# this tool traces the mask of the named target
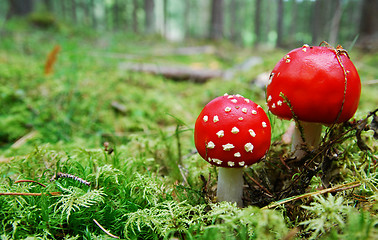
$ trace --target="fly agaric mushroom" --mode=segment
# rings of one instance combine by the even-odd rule
[[[326,125],[340,123],[347,121],[353,116],[357,109],[361,91],[361,84],[358,72],[349,57],[346,51],[339,46],[335,49],[328,46],[319,46],[311,47],[307,45],[303,45],[303,47],[295,49],[284,56],[276,65],[271,74],[267,88],[267,104],[271,112],[277,116],[284,119],[296,118],[296,128],[293,135],[292,146],[292,150],[297,158],[302,158],[306,153],[301,146],[305,143],[309,149],[319,146],[322,127],[322,123]]]
[[[201,157],[211,164],[219,167],[217,194],[217,201],[223,201],[236,202],[238,206],[242,207],[243,181],[243,168],[253,164],[262,158],[266,153],[270,147],[271,135],[271,128],[269,120],[263,109],[258,105],[252,101],[239,95],[230,95],[226,94],[212,100],[205,106],[196,120],[194,133],[195,145]]]

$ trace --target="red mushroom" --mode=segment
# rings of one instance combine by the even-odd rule
[[[270,111],[274,114],[281,118],[288,119],[296,116],[300,126],[297,126],[293,136],[292,149],[296,157],[302,158],[306,152],[301,148],[304,142],[309,149],[319,146],[322,128],[322,124],[334,124],[344,122],[350,119],[354,114],[358,106],[361,90],[361,82],[357,71],[346,51],[339,47],[335,49],[330,47],[319,46],[311,47],[305,44],[303,47],[292,50],[279,61],[271,73],[269,83],[267,87],[267,103]],[[303,129],[301,135],[300,128]]]
[[[195,145],[201,157],[211,164],[219,167],[217,195],[217,201],[223,201],[236,202],[238,206],[242,206],[243,180],[243,168],[253,164],[261,159],[266,153],[270,147],[271,135],[271,128],[269,120],[263,109],[258,105],[252,101],[239,95],[226,95],[218,97],[209,102],[204,108],[196,120],[194,133],[195,141]]]

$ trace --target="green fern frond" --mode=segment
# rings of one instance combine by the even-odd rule
[[[224,202],[212,205],[212,209],[205,217],[210,220],[214,225],[204,228],[216,228],[226,233],[232,233],[245,234],[238,237],[249,239],[280,239],[285,236],[288,231],[283,217],[277,212],[270,210],[262,210],[256,207],[248,207],[243,209],[237,208],[235,204]]]
[[[82,208],[88,208],[94,205],[104,202],[104,196],[106,196],[102,189],[96,189],[85,192],[81,189],[76,187],[71,186],[67,188],[60,187],[65,193],[60,196],[60,200],[51,206],[54,207],[54,212],[61,212],[61,217],[66,216],[68,222],[71,213],[79,210]]]
[[[344,228],[345,224],[347,213],[352,207],[346,204],[342,196],[336,197],[330,194],[325,198],[321,195],[314,196],[314,202],[311,202],[310,206],[301,206],[310,212],[314,217],[310,219],[302,222],[299,224],[307,226],[305,231],[313,231],[309,239],[314,239],[318,237],[321,233],[325,233],[336,226],[339,229]]]
[[[199,223],[203,217],[202,212],[203,214],[204,205],[196,206],[191,206],[185,202],[165,201],[153,207],[139,210],[135,212],[126,214],[124,217],[126,220],[124,231],[125,236],[131,236],[131,234],[136,235],[146,229],[164,237],[172,231],[181,232],[187,230],[191,226]]]
[[[119,185],[119,177],[124,174],[120,171],[121,170],[115,168],[111,165],[106,165],[98,167],[96,172],[87,176],[90,178],[94,178],[95,186],[96,187],[97,187],[101,184],[109,183],[109,182],[113,184],[114,183],[118,185]]]
[[[136,172],[133,177],[133,181],[130,182],[127,186],[130,190],[130,197],[135,200],[135,203],[141,205],[149,205],[154,206],[163,200],[165,196],[169,195],[172,191],[172,189],[167,189],[164,185],[159,177],[155,177],[139,174],[141,173]]]

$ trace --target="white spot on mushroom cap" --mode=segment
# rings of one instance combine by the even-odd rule
[[[232,99],[231,102],[236,103],[237,103],[237,100],[236,99]]]
[[[248,103],[250,102],[250,100],[245,98],[244,101]]]
[[[230,107],[226,107],[225,110],[225,112],[230,112],[231,110],[231,108]]]
[[[287,55],[283,58],[287,61],[284,62],[288,63],[292,60],[290,60],[290,55]]]
[[[278,102],[277,100],[277,105],[280,106],[282,106],[282,101],[280,99]]]
[[[230,161],[227,162],[228,166],[232,167],[236,164],[234,162]]]
[[[242,167],[246,164],[244,163],[246,162],[242,161],[237,164],[240,164],[238,165]]]
[[[215,144],[211,141],[209,141],[206,146],[207,148],[211,149],[215,148]]]
[[[233,144],[228,143],[224,145],[222,145],[224,151],[229,151],[235,147]]]
[[[234,157],[241,157],[241,156],[240,152],[236,152],[234,155]]]
[[[236,127],[233,127],[231,131],[233,134],[237,134],[239,131],[240,130]]]
[[[247,113],[247,108],[242,108],[242,112],[245,113]]]
[[[229,96],[228,93],[225,93],[224,96]]]
[[[212,161],[217,164],[220,165],[221,165],[223,161],[222,161],[219,159],[213,158]]]
[[[272,96],[270,94],[267,99],[267,102],[270,102],[272,100]]]
[[[220,138],[224,136],[224,131],[222,130],[219,131],[215,134]]]
[[[249,143],[245,144],[244,148],[246,152],[252,152],[252,151],[254,147],[252,143]]]
[[[252,114],[256,115],[257,113],[257,111],[256,110],[252,110]]]
[[[276,108],[276,106],[274,102],[271,107],[274,108]]]
[[[249,132],[252,137],[256,137],[256,133],[253,131],[255,130],[249,129]]]
[[[245,118],[242,117],[239,117],[238,120],[241,121]]]
[[[219,118],[216,114],[213,118],[213,122],[215,123],[219,121]]]
[[[267,126],[266,122],[262,122],[262,125],[265,129]]]
[[[234,95],[237,97],[244,97],[242,95],[238,94]]]
[[[275,74],[274,72],[271,72],[270,77],[269,75],[268,85],[271,83]]]
[[[206,114],[203,118],[203,121],[206,122],[208,121],[208,116]]]

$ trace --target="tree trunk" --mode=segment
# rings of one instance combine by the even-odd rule
[[[240,3],[239,0],[231,0],[229,7],[230,15],[230,35],[231,39],[234,43],[238,43],[240,39],[240,19],[238,16]]]
[[[212,0],[211,9],[211,13],[210,32],[210,39],[214,40],[218,40],[222,38],[223,36],[223,0]]]
[[[323,31],[322,31],[324,27],[323,24],[324,24],[325,14],[324,13],[325,11],[323,3],[323,0],[316,0],[313,6],[312,21],[312,44],[315,45],[319,44],[323,38]]]
[[[190,20],[191,4],[192,6],[191,1],[185,1],[184,19],[184,28],[185,38],[190,38],[191,36],[191,29]]]
[[[329,38],[329,42],[332,46],[336,46],[337,42],[338,35],[339,31],[339,27],[342,14],[342,1],[340,0],[336,0],[336,8],[333,16],[331,22],[330,33]]]
[[[144,0],[145,21],[145,32],[148,34],[152,34],[155,30],[154,26],[155,22],[154,7],[154,0]]]
[[[72,19],[74,23],[77,23],[77,11],[76,7],[77,8],[76,4],[76,0],[71,0],[71,9]]]
[[[119,29],[120,19],[120,4],[118,0],[115,0],[113,4],[112,10],[113,20],[113,28],[114,30],[118,30]]]
[[[168,0],[163,0],[163,28],[164,36],[168,37],[168,30],[169,32],[168,25]]]
[[[9,10],[7,16],[7,18],[9,18],[13,16],[25,16],[33,11],[34,4],[34,0],[8,0]]]
[[[376,0],[363,0],[362,10],[361,17],[359,33],[360,33],[359,46],[366,50],[370,50],[377,51],[378,49],[378,15],[376,11],[377,8],[378,10],[378,1]]]
[[[283,15],[284,13],[283,0],[278,0],[277,17],[277,36],[276,47],[282,47],[283,43],[282,44],[283,38]]]
[[[260,43],[261,39],[261,0],[256,0],[255,4],[255,15],[254,24],[255,42],[255,46],[256,46]]]
[[[297,1],[295,0],[291,0],[291,9],[290,14],[291,12],[291,18],[289,34],[289,42],[290,47],[297,45],[296,42],[296,38],[297,24],[298,24],[297,21],[298,14],[297,9]]]
[[[54,8],[53,10],[53,2],[50,0],[44,0],[43,3],[44,1],[44,5],[47,11],[49,12],[53,12]]]
[[[97,20],[95,12],[95,0],[90,0],[89,5],[90,3],[91,15],[92,27],[96,29],[97,27]]]
[[[134,33],[138,33],[139,30],[138,25],[138,19],[137,12],[139,7],[138,4],[138,0],[133,0],[133,4],[132,19],[132,25]]]

